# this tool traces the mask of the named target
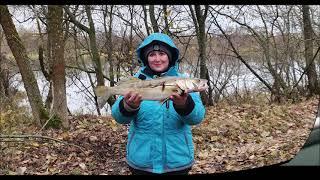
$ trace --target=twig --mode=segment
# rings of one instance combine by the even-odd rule
[[[65,144],[67,145],[74,146],[80,149],[83,153],[85,152],[83,147],[73,144],[60,140],[52,138],[52,137],[37,135],[0,135],[0,139],[11,138],[38,138],[50,140]]]
[[[40,132],[44,129],[48,122],[52,119],[53,115],[53,113],[44,124],[41,128],[36,134],[40,134]]]
[[[310,61],[308,65],[306,62],[306,67],[305,69],[301,75],[299,79],[292,87],[292,89],[290,93],[289,93],[290,95],[293,91],[293,90],[299,83],[302,79],[304,75],[304,73],[305,75],[307,71],[308,72],[312,64],[317,56],[317,54],[318,54],[320,50],[320,46],[319,46],[311,61]]]

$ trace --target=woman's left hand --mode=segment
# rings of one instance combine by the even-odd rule
[[[170,98],[176,106],[180,108],[184,108],[186,106],[187,96],[188,98],[188,93],[184,93],[180,95],[177,93],[173,93],[170,97]]]

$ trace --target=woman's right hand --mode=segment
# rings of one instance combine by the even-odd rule
[[[131,107],[131,108],[135,109],[139,108],[140,105],[142,101],[142,96],[139,94],[135,92],[131,91],[128,92],[128,93],[124,95],[124,99],[125,103]]]

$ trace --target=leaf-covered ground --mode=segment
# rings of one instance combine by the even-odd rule
[[[193,127],[196,162],[190,174],[216,173],[236,170],[240,170],[275,164],[291,159],[298,152],[305,142],[313,126],[317,107],[317,98],[295,104],[273,105],[245,105],[233,106],[220,104],[214,107],[207,108],[206,119],[199,125]],[[38,138],[0,138],[0,174],[107,174],[126,175],[130,174],[125,162],[125,149],[128,127],[124,125],[119,125],[110,117],[101,117],[89,115],[71,117],[71,129],[67,132],[52,129],[44,130],[39,133],[39,128],[29,125],[22,125],[12,134],[36,134],[53,138],[62,142]]]

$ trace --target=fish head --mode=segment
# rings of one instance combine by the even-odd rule
[[[206,90],[208,87],[208,83],[207,85],[208,80],[206,79],[194,79],[192,82],[194,86],[194,89],[198,92],[200,92]]]
[[[208,88],[207,81],[206,79],[192,78],[194,79],[186,79],[178,80],[176,83],[180,88],[187,92],[200,92],[206,90]]]

